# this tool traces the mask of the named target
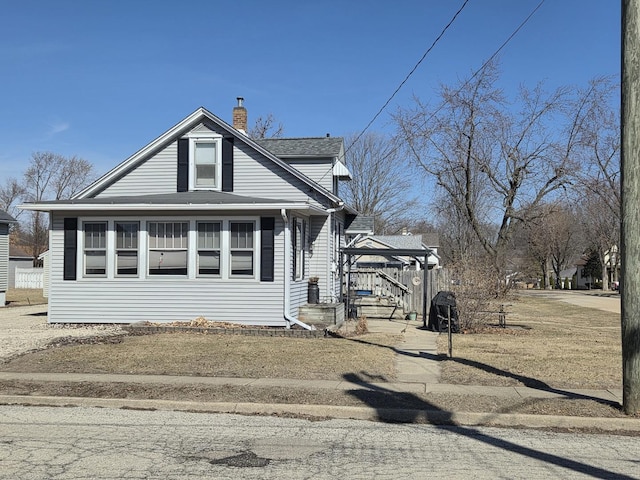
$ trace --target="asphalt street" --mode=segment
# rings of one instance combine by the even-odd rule
[[[640,443],[637,437],[559,433],[532,430],[387,424],[349,420],[310,421],[285,418],[159,411],[116,410],[112,409],[0,406],[0,479],[230,479],[245,478],[268,479],[395,479],[410,478],[539,479],[578,478],[640,479]]]

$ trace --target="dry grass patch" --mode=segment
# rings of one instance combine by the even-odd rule
[[[6,293],[6,301],[9,306],[23,306],[43,304],[47,304],[47,298],[43,297],[43,289],[21,289],[9,288]]]
[[[442,362],[441,383],[506,386],[525,385],[535,387],[597,389],[620,388],[621,376],[620,316],[613,313],[570,305],[562,302],[527,294],[521,294],[508,310],[512,312],[507,318],[508,329],[490,328],[475,334],[455,335],[453,341],[453,359]],[[444,355],[447,351],[447,338],[443,334],[438,340],[438,351]]]
[[[176,333],[126,337],[119,344],[75,345],[55,348],[22,356],[2,366],[2,370],[16,372],[95,373],[213,376],[224,377],[313,379],[339,380],[346,374],[363,371],[392,382],[395,378],[393,351],[383,346],[398,344],[400,337],[378,334],[367,334],[358,338],[369,343],[363,343],[341,338],[284,338],[207,334]]]

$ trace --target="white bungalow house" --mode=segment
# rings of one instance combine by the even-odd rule
[[[337,265],[345,220],[356,213],[338,197],[338,182],[351,177],[343,162],[343,139],[329,137],[254,141],[246,135],[248,117],[241,98],[233,113],[233,126],[201,107],[69,200],[24,204],[22,208],[51,213],[49,252],[49,323],[112,323],[185,321],[201,316],[210,320],[289,328],[295,325],[312,328],[298,319],[298,309],[307,302],[308,278],[317,276],[321,299],[338,299],[340,284]]]

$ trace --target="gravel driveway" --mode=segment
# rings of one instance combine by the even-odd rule
[[[47,305],[34,305],[19,307],[8,307],[0,308],[0,363],[22,354],[29,352],[43,349],[53,342],[72,337],[81,338],[120,335],[125,333],[120,327],[108,325],[82,326],[73,326],[57,324],[53,325],[47,324]]]

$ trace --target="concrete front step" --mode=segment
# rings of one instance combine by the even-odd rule
[[[315,326],[317,328],[323,329],[331,325],[338,325],[344,321],[345,313],[344,303],[331,303],[329,304],[307,304],[299,308],[298,317],[304,323]]]

